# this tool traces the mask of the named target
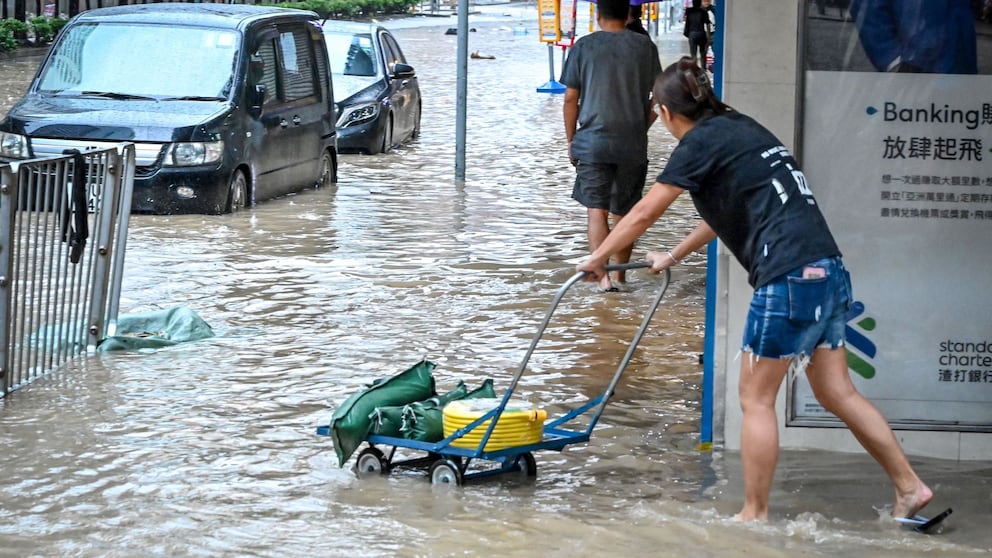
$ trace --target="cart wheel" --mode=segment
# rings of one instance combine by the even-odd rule
[[[432,464],[429,471],[431,483],[436,485],[443,484],[461,486],[463,481],[462,475],[458,467],[452,460],[446,459],[441,459]]]
[[[374,447],[367,447],[357,456],[355,471],[357,476],[361,478],[385,474],[388,470],[387,464],[383,453],[378,449]]]
[[[521,475],[525,477],[535,477],[537,472],[536,460],[531,452],[526,452],[517,456],[514,461],[514,465],[518,467]]]

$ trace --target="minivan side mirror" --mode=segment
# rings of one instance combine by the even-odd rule
[[[393,65],[392,77],[399,79],[406,78],[410,78],[416,76],[414,68],[410,65],[403,63],[398,63],[398,62]]]

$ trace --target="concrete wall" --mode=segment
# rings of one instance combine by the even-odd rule
[[[722,88],[723,100],[738,110],[754,117],[770,129],[795,153],[799,122],[797,110],[800,97],[799,70],[799,35],[802,0],[734,0],[721,3],[724,10],[724,62]],[[739,450],[741,418],[738,395],[739,350],[743,324],[752,292],[743,269],[722,246],[718,253],[714,350],[714,442],[730,450]],[[907,454],[966,460],[992,460],[992,434],[939,431],[918,431],[896,430]],[[786,427],[785,382],[777,403],[780,419],[780,442],[783,448],[806,448],[853,452],[864,451],[846,428]]]

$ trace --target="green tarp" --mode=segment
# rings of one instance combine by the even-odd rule
[[[191,309],[187,307],[175,307],[169,309],[126,315],[118,318],[115,335],[106,337],[98,342],[96,352],[164,347],[214,337],[213,329]],[[45,327],[32,334],[31,340],[34,346],[46,347],[52,350],[68,350],[83,349],[78,342],[79,336],[84,333],[86,326],[84,322],[75,323],[63,323]]]
[[[105,338],[98,346],[96,352],[103,352],[119,350],[133,350],[145,348],[157,348],[214,337],[213,329],[191,309],[187,307],[175,307],[170,309],[125,315],[118,318],[116,335]]]

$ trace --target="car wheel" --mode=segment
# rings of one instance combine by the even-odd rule
[[[329,150],[325,150],[321,158],[318,175],[315,182],[315,186],[317,189],[331,187],[337,180],[336,163]]]
[[[380,153],[388,153],[391,151],[393,144],[393,119],[391,113],[388,118],[383,137],[382,144],[380,148]]]
[[[248,191],[248,184],[244,173],[240,168],[234,172],[229,188],[229,196],[227,209],[229,213],[235,213],[247,207]]]
[[[413,130],[411,134],[411,138],[414,139],[419,138],[421,133],[421,118],[422,108],[420,103],[418,103],[416,109],[414,117],[414,125]]]

